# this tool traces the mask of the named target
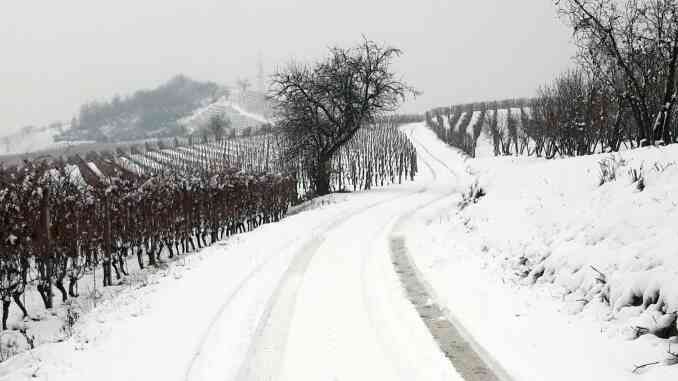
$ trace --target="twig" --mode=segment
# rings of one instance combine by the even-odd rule
[[[671,349],[671,343],[669,343],[668,346],[667,353],[678,359],[678,353],[672,352]]]
[[[592,265],[590,265],[591,268],[603,277],[605,277],[605,274],[603,273],[595,267]]]
[[[601,276],[594,279],[604,284],[606,284],[606,275],[597,269],[592,265],[590,265],[591,268]]]
[[[653,365],[657,365],[661,362],[650,362],[652,363],[648,363],[640,365],[635,366],[634,371],[633,369],[632,373],[635,373],[639,370],[645,367],[651,366]]]
[[[645,327],[637,326],[634,327],[634,328],[636,331],[636,335],[639,336],[649,333],[649,329]]]

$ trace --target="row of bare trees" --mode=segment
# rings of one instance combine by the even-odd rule
[[[478,139],[486,122],[487,110],[487,105],[483,103],[478,104],[473,104],[453,106],[448,108],[440,108],[430,111],[425,114],[425,122],[435,132],[439,139],[461,150],[469,156],[474,157]]]
[[[484,133],[490,142],[494,156],[507,155],[534,155],[539,157],[572,156],[619,150],[620,146],[634,147],[635,137],[633,130],[619,118],[611,119],[610,108],[606,98],[598,93],[599,89],[588,87],[579,72],[568,72],[558,79],[553,86],[541,87],[538,98],[465,105],[434,109],[426,114],[426,122],[437,134],[440,139],[474,157],[479,137]]]
[[[92,273],[101,264],[103,286],[113,285],[113,271],[117,278],[127,274],[127,257],[136,257],[139,267],[158,265],[162,254],[170,257],[210,245],[222,237],[252,229],[261,224],[278,220],[284,216],[290,203],[296,200],[296,183],[292,177],[279,175],[245,175],[234,169],[205,170],[202,166],[192,171],[164,171],[151,175],[139,175],[100,155],[93,154],[86,160],[78,156],[63,160],[27,162],[20,166],[0,168],[0,293],[3,303],[3,330],[6,326],[10,302],[14,300],[26,316],[27,312],[20,298],[28,283],[35,283],[46,308],[53,307],[53,286],[59,290],[62,300],[78,296],[78,280],[86,273]]]
[[[494,144],[494,153],[498,155],[527,153],[546,157],[580,155],[651,145],[671,144],[678,141],[678,116],[676,112],[678,55],[678,0],[555,0],[556,5],[562,17],[572,27],[574,40],[578,49],[575,68],[562,74],[550,83],[539,88],[535,98],[518,102],[503,102],[499,105],[491,104],[488,109],[501,109],[502,113],[488,112],[485,124]],[[458,135],[444,140],[472,154],[474,137],[472,133],[463,136],[453,127],[449,130]],[[460,115],[452,111],[434,109],[427,120],[433,128],[442,128],[436,115]],[[473,111],[479,111],[481,107],[474,106]]]
[[[621,120],[616,126],[618,130],[630,129],[635,146],[673,143],[677,137],[675,107],[676,99],[676,71],[678,63],[678,0],[564,0],[556,2],[560,12],[572,27],[575,41],[578,48],[577,62],[588,83],[590,95],[606,99],[598,103],[596,113],[609,113],[612,121]]]

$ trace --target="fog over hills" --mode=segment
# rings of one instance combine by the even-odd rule
[[[268,122],[270,110],[264,95],[259,92],[237,86],[232,87],[211,82],[200,82],[182,75],[177,75],[158,87],[148,90],[140,90],[125,96],[115,95],[108,100],[97,100],[83,104],[74,117],[67,122],[55,122],[45,126],[26,126],[16,132],[0,137],[0,155],[16,155],[47,150],[59,150],[69,146],[96,143],[113,143],[183,136],[202,133],[211,117],[218,116],[229,121],[231,127],[237,131],[249,127],[257,127]]]

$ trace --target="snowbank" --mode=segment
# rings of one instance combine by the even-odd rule
[[[511,267],[529,282],[549,282],[559,286],[568,301],[585,304],[601,298],[608,300],[612,308],[610,312],[613,318],[624,308],[640,305],[646,308],[651,305],[665,313],[676,312],[678,308],[678,248],[672,243],[678,229],[678,146],[662,148],[648,148],[611,155],[600,155],[551,161],[523,158],[480,159],[472,164],[479,175],[480,183],[488,195],[480,204],[473,206],[465,213],[484,232],[479,245],[499,249],[514,261]]]
[[[548,161],[543,159],[506,157],[466,160],[469,172],[477,178],[486,195],[459,212],[457,200],[440,204],[419,216],[419,224],[413,224],[409,239],[418,265],[449,310],[471,333],[516,379],[545,380],[626,379],[669,380],[678,376],[678,367],[663,366],[678,361],[678,345],[676,318],[678,307],[678,246],[675,241],[678,230],[678,145],[660,148],[652,147],[619,153]],[[641,368],[635,366],[658,362]]]

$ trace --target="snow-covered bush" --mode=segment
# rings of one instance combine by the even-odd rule
[[[639,191],[643,191],[645,188],[645,178],[644,171],[642,163],[639,168],[630,168],[629,171],[629,177],[631,178],[631,182],[636,185],[636,189]]]
[[[71,301],[69,301],[66,306],[64,319],[62,329],[63,334],[66,339],[72,337],[74,333],[74,327],[76,323],[80,317],[81,313],[80,307]]]
[[[468,205],[473,204],[478,202],[481,197],[485,196],[485,192],[483,188],[479,185],[478,180],[469,186],[466,192],[462,194],[462,199],[459,204],[459,208],[462,209],[466,208]]]
[[[626,165],[625,161],[622,159],[620,155],[611,154],[609,157],[603,159],[598,162],[599,166],[599,185],[603,185],[616,180],[618,172],[620,168]]]
[[[606,318],[629,328],[623,337],[634,338],[647,334],[663,338],[677,336],[676,316],[678,312],[678,248],[674,245],[678,223],[678,166],[674,165],[678,156],[678,146],[650,147],[608,155],[595,155],[555,161],[525,158],[488,158],[471,162],[488,194],[478,203],[466,203],[461,219],[476,226],[468,242],[476,240],[479,255],[495,253],[508,260],[508,270],[525,284],[553,287],[566,303],[568,312],[578,314],[590,308],[604,310]],[[598,177],[589,176],[597,171]]]

